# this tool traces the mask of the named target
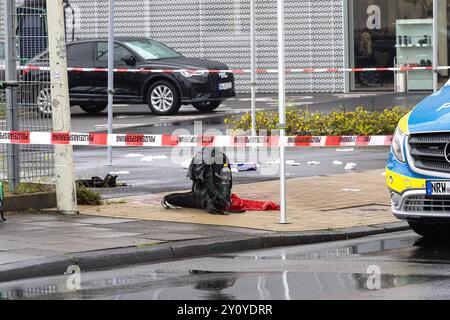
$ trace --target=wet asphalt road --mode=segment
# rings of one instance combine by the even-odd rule
[[[65,284],[67,279],[65,276],[28,280],[0,284],[0,292],[16,299],[32,298],[36,299],[99,299],[198,300],[241,300],[245,299],[260,300],[333,299],[353,300],[396,299],[450,299],[450,243],[429,242],[410,232],[401,232],[348,241],[253,251],[156,264],[135,266],[127,268],[86,273],[81,274],[81,291],[67,292]],[[51,289],[53,292],[43,293]]]
[[[363,106],[366,110],[378,111],[398,106],[411,108],[431,93],[392,93],[388,92],[356,93],[346,94],[324,93],[305,93],[287,94],[287,105],[293,107],[314,112],[330,112],[344,109],[348,111],[354,110],[357,106]],[[251,107],[250,96],[246,94],[240,94],[237,98],[225,101],[222,106],[213,113],[200,113],[191,106],[183,106],[178,114],[171,116],[156,116],[151,113],[147,105],[114,105],[114,129],[118,130],[153,125],[163,125],[169,122],[202,120],[226,117],[249,112]],[[101,132],[107,130],[107,114],[106,110],[96,115],[87,114],[78,107],[73,107],[71,112],[72,116],[72,132]],[[257,94],[256,106],[257,110],[278,110],[278,99],[277,94]]]

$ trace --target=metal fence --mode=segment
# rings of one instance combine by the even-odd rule
[[[17,66],[25,66],[31,63],[41,63],[48,64],[48,54],[45,54],[48,42],[47,27],[46,0],[6,0],[5,12],[8,18],[6,24],[5,41],[9,41],[11,50],[5,53],[11,56],[9,68],[17,69]],[[51,116],[47,114],[50,104],[50,88],[48,76],[31,76],[24,71],[17,71],[14,76],[19,86],[12,89],[14,98],[6,100],[12,105],[12,110],[8,110],[7,104],[5,115],[6,121],[2,120],[1,127],[7,130],[48,132],[52,130],[52,123]],[[13,153],[14,162],[19,162],[19,166],[14,166],[6,160],[2,161],[1,173],[4,178],[14,176],[19,177],[20,181],[44,182],[51,181],[54,173],[53,146],[19,146],[16,150],[6,147],[2,147],[2,159],[10,157]]]

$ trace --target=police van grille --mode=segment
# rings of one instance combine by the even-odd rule
[[[430,197],[426,196],[409,196],[405,201],[403,209],[405,212],[414,213],[421,213],[425,212],[436,213],[449,213],[450,217],[450,197],[446,196],[434,196]]]
[[[450,164],[445,157],[445,147],[450,141],[450,133],[434,133],[430,134],[422,134],[412,135],[409,140],[411,160],[414,167],[424,170],[431,171],[450,173]]]

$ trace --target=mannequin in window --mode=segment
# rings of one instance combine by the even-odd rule
[[[377,62],[374,55],[374,51],[372,37],[369,32],[365,32],[361,34],[356,56],[356,66],[360,68],[368,68],[377,67]],[[358,72],[355,76],[356,80],[361,87],[367,87],[372,84],[375,84],[379,82],[379,74],[371,72]]]

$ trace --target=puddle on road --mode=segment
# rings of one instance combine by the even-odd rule
[[[246,259],[257,260],[261,259],[280,260],[290,260],[301,259],[314,260],[330,258],[348,257],[354,255],[361,255],[386,251],[387,250],[402,249],[414,246],[417,241],[417,237],[413,237],[409,238],[381,240],[372,241],[352,246],[346,246],[302,253],[297,254],[297,253],[268,256],[260,255],[249,256],[245,255],[222,255],[217,257],[227,259]]]
[[[266,300],[317,299],[345,299],[364,298],[366,294],[377,293],[368,288],[368,275],[358,273],[348,274],[344,273],[284,272],[256,273],[211,272],[198,270],[193,270],[188,274],[181,274],[162,280],[158,275],[148,276],[136,276],[118,279],[114,278],[107,280],[91,282],[83,282],[80,290],[70,292],[59,286],[55,285],[43,286],[35,289],[25,288],[12,289],[6,292],[0,292],[0,299],[108,299],[112,298],[119,299],[182,300],[186,299],[203,300]],[[382,274],[381,279],[381,290],[392,289],[413,285],[440,286],[435,282],[448,282],[449,278],[445,276],[411,275],[402,275]],[[382,297],[396,298],[395,290],[384,292]],[[419,292],[416,298],[421,298]]]

